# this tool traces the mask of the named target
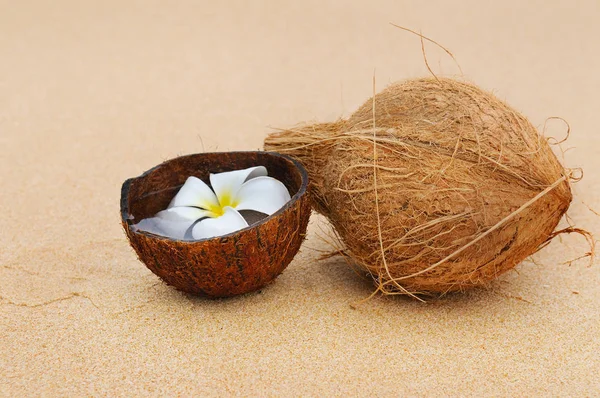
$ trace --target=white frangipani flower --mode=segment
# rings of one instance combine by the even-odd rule
[[[177,239],[203,239],[227,234],[244,228],[249,225],[239,211],[244,210],[251,210],[270,215],[274,213],[282,207],[290,200],[290,195],[284,184],[272,177],[268,177],[266,168],[261,166],[246,169],[214,174],[210,174],[210,182],[213,189],[201,180],[193,176],[189,177],[169,205],[167,209],[159,212],[152,218],[145,219],[135,225],[138,229]]]

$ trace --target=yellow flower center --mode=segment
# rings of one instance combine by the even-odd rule
[[[207,209],[215,215],[215,217],[221,217],[224,213],[224,207],[228,206],[234,208],[239,204],[237,200],[235,202],[230,193],[224,193],[218,197],[219,205],[215,206],[211,206]]]
[[[219,217],[223,215],[224,213],[224,211],[222,207],[220,206],[215,206],[208,209],[211,213],[213,213],[215,217]]]

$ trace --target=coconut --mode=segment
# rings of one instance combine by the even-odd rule
[[[228,152],[224,153],[206,153],[183,156],[165,162],[149,170],[138,177],[126,180],[123,185],[121,196],[121,221],[131,245],[142,262],[155,274],[179,290],[198,295],[212,297],[224,297],[242,294],[257,290],[271,282],[284,270],[294,257],[304,239],[310,212],[310,202],[306,192],[308,181],[306,170],[296,161],[284,155],[265,152]],[[291,194],[291,200],[277,212],[243,229],[226,235],[195,241],[177,240],[137,229],[133,225],[141,220],[152,216],[166,207],[189,176],[195,176],[209,183],[209,174],[248,168],[265,165],[270,175],[282,182]]]
[[[546,140],[524,116],[491,94],[474,85],[447,78],[423,78],[392,84],[366,102],[346,120],[322,124],[306,125],[272,134],[265,140],[265,149],[288,154],[300,160],[309,172],[313,207],[329,219],[354,262],[371,276],[379,290],[385,293],[437,295],[485,285],[535,252],[557,234],[553,232],[572,200],[568,172],[557,159]]]

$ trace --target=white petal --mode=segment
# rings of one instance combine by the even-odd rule
[[[214,174],[210,174],[210,179],[211,185],[222,207],[231,206],[235,201],[236,195],[238,191],[245,182],[254,178],[267,175],[266,167],[260,166],[255,167],[239,170]]]
[[[215,217],[216,215],[209,211],[200,209],[193,207],[171,207],[156,214],[156,217],[171,221],[194,221],[202,218],[209,217]]]
[[[176,239],[183,240],[186,234],[186,232],[195,221],[196,220],[176,221],[169,220],[159,217],[154,217],[141,220],[139,223],[134,225],[134,228],[155,234]]]
[[[199,207],[208,210],[214,209],[219,207],[218,201],[214,193],[206,183],[194,176],[190,176],[170,203],[169,208],[184,206],[190,206]]]
[[[274,213],[286,204],[291,199],[289,192],[283,183],[271,177],[257,177],[243,184],[238,192],[237,197],[237,202],[236,210],[255,210],[270,215]]]
[[[208,218],[197,223],[192,229],[192,236],[196,239],[204,239],[228,234],[244,228],[248,226],[248,224],[240,214],[234,209],[230,207],[225,207],[223,216],[215,218]]]

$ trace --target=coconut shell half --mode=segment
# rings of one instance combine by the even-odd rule
[[[126,180],[122,186],[121,201],[121,220],[128,239],[142,262],[155,274],[179,290],[193,294],[211,297],[227,297],[246,293],[260,289],[275,279],[291,261],[297,252],[304,238],[310,213],[310,200],[307,194],[308,178],[306,170],[300,163],[287,156],[273,152],[250,152],[206,153],[183,156],[165,162],[149,170],[138,177]],[[152,217],[159,211],[165,209],[189,176],[195,176],[209,184],[209,174],[248,168],[255,166],[265,166],[270,176],[282,182],[290,192],[291,200],[277,212],[246,228],[227,235],[196,241],[182,241],[138,230],[132,226],[144,218]]]

